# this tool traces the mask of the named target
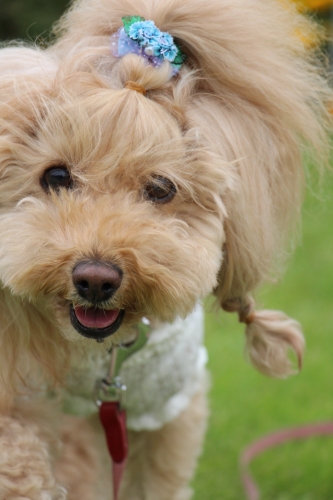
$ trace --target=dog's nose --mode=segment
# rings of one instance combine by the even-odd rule
[[[114,294],[121,284],[123,274],[120,268],[117,266],[108,262],[89,261],[91,262],[81,262],[76,265],[73,271],[72,279],[75,287],[80,296],[92,303],[98,303],[109,299]]]

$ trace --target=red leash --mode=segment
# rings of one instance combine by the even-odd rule
[[[108,449],[112,460],[112,466],[113,488],[114,500],[117,500],[120,486],[126,464],[126,460],[128,455],[128,443],[126,427],[126,412],[120,408],[120,405],[118,401],[112,402],[104,402],[100,405],[99,410],[100,419],[104,429],[106,437]]]
[[[109,372],[105,378],[97,380],[95,388],[94,398],[99,409],[100,420],[104,430],[108,449],[112,463],[113,493],[114,500],[118,500],[118,496],[121,482],[125,468],[128,454],[128,442],[126,426],[126,412],[122,407],[123,399],[127,389],[117,374],[117,348],[113,348],[111,354]]]
[[[245,493],[248,500],[260,500],[260,493],[258,488],[248,469],[249,464],[253,459],[264,451],[289,441],[304,439],[310,437],[332,435],[333,433],[333,422],[328,422],[326,423],[322,423],[309,425],[278,431],[264,437],[253,443],[243,451],[240,460],[241,477]]]

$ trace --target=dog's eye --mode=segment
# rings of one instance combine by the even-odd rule
[[[55,166],[51,167],[45,171],[41,179],[41,183],[42,187],[46,190],[52,189],[57,190],[60,188],[70,189],[73,184],[69,171],[65,166],[59,165],[61,166]]]
[[[177,191],[175,185],[168,179],[160,176],[156,176],[153,181],[149,182],[145,187],[144,192],[144,196],[146,199],[155,203],[160,203],[160,204],[169,202],[173,199]]]

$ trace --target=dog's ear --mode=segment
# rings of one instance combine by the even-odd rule
[[[17,95],[29,87],[29,82],[36,84],[37,80],[42,84],[47,81],[55,75],[57,68],[57,63],[55,59],[50,56],[47,52],[37,48],[30,48],[16,45],[0,48],[0,86],[1,90],[0,97],[0,103],[8,100]]]
[[[23,125],[24,121],[25,108],[24,103],[26,104],[26,111],[28,111],[28,105],[34,100],[38,100],[38,95],[51,85],[57,71],[58,63],[47,52],[37,48],[31,48],[15,45],[0,49],[0,118],[3,120],[17,121]],[[14,111],[21,107],[21,114]]]
[[[288,348],[295,350],[300,367],[304,343],[299,324],[283,314],[272,311],[254,311],[254,304],[249,294],[265,281],[270,280],[281,267],[297,229],[303,195],[304,181],[303,156],[305,151],[308,160],[312,152],[319,165],[328,161],[328,133],[331,127],[332,91],[328,84],[319,51],[322,32],[311,20],[301,15],[294,6],[288,6],[283,2],[272,2],[235,0],[231,2],[193,0],[189,13],[187,4],[174,0],[172,10],[165,15],[166,9],[160,14],[163,27],[177,38],[188,56],[187,64],[197,69],[201,77],[190,114],[193,124],[205,131],[205,141],[221,160],[221,166],[232,181],[229,189],[223,193],[223,201],[226,207],[224,258],[215,292],[219,303],[225,310],[238,312],[240,320],[246,323],[247,347],[252,362],[263,373],[281,377],[290,373],[291,367],[287,357]]]
[[[311,22],[302,17],[296,10],[279,6],[277,2],[246,2],[237,1],[215,10],[216,2],[207,2],[197,17],[179,24],[177,33],[184,45],[192,65],[200,69],[203,76],[191,115],[193,121],[208,132],[204,138],[220,157],[224,170],[228,161],[234,185],[222,196],[228,215],[224,222],[226,237],[223,262],[215,292],[219,303],[225,310],[238,312],[241,321],[246,323],[247,345],[251,360],[265,374],[284,376],[290,372],[290,365],[286,356],[288,346],[296,352],[300,365],[304,342],[298,324],[281,313],[270,311],[254,312],[252,299],[248,295],[265,281],[270,280],[287,253],[290,236],[295,234],[303,193],[304,178],[302,162],[302,144],[308,152],[314,152],[319,162],[327,162],[329,118],[328,108],[332,101],[332,95],[317,57],[320,34]]]
[[[7,168],[7,164],[10,159],[8,153],[10,144],[22,144],[34,136],[36,121],[36,113],[41,106],[41,96],[46,94],[51,88],[57,71],[57,62],[44,51],[40,49],[21,46],[8,46],[0,50],[0,169],[2,171]],[[13,153],[16,148],[10,148]]]
[[[7,76],[22,75],[30,76],[37,75],[47,78],[49,74],[54,72],[57,66],[56,61],[49,56],[46,52],[36,47],[27,47],[13,44],[9,46],[5,47],[0,50],[0,75],[3,77]]]

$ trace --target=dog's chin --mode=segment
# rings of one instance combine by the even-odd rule
[[[78,333],[87,338],[96,340],[97,342],[101,342],[106,338],[114,334],[120,327],[125,315],[125,309],[116,309],[110,310],[91,307],[87,308],[70,305],[70,316],[71,324]]]

